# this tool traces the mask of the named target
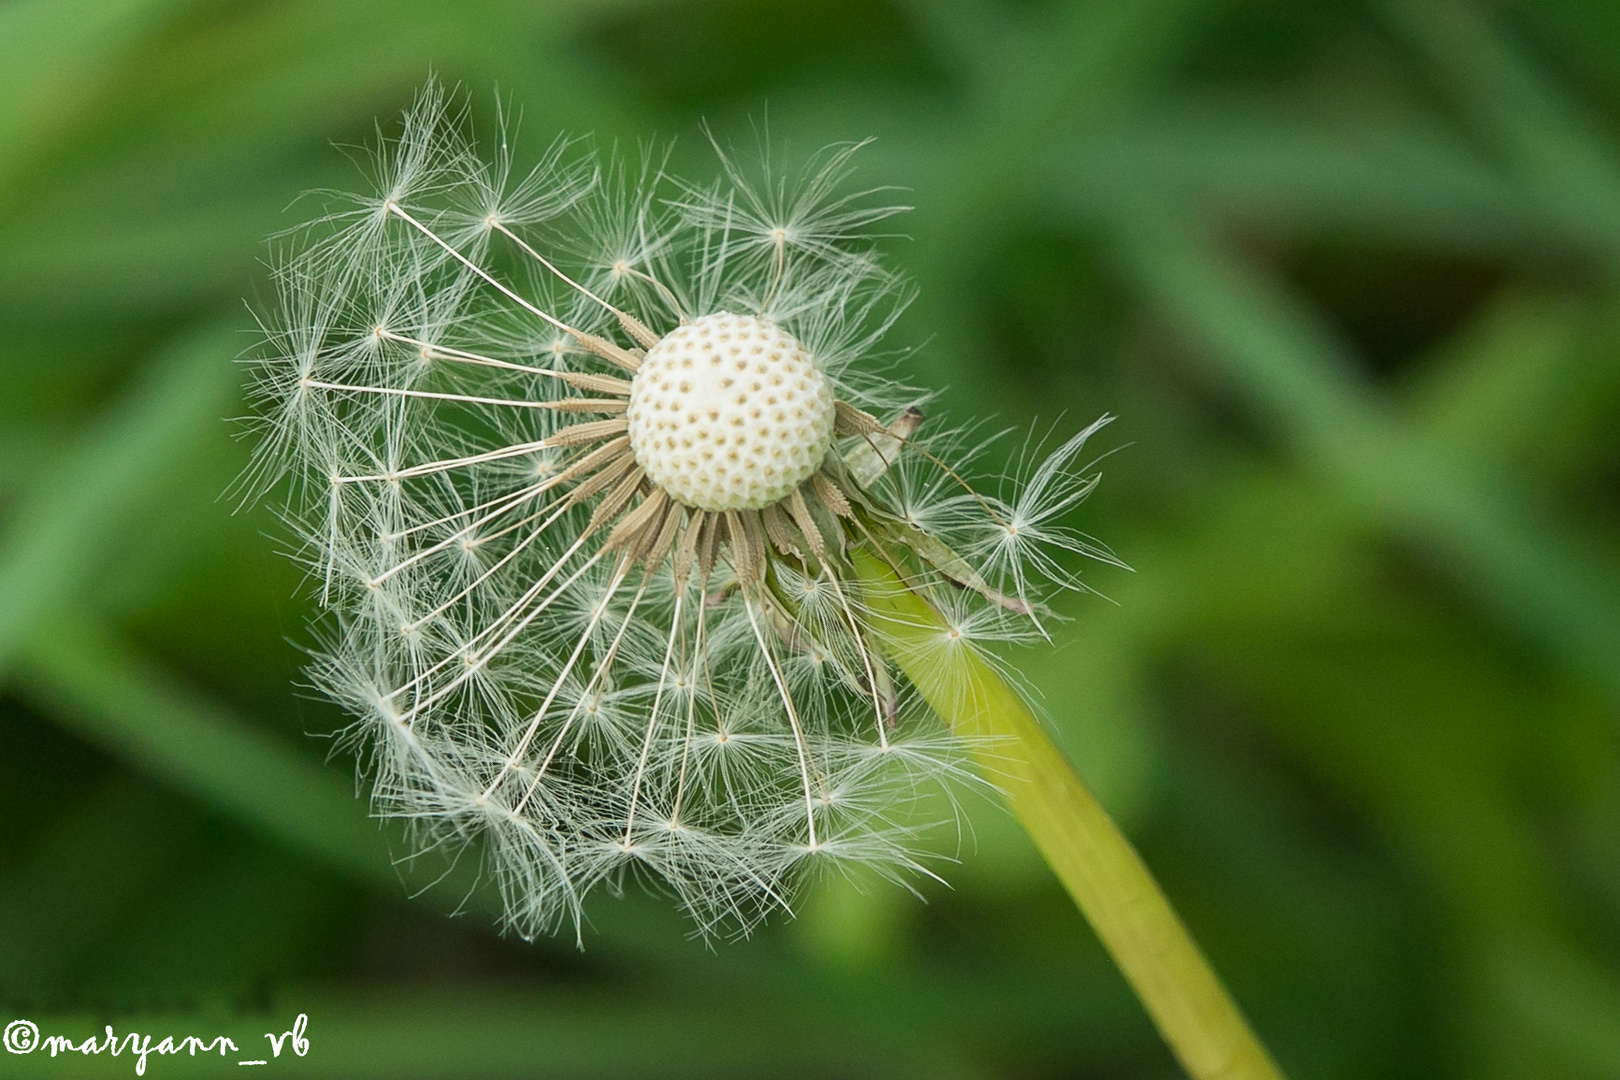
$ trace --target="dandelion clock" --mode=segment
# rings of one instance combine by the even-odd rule
[[[500,887],[508,926],[525,937],[580,923],[587,894],[639,880],[671,894],[703,933],[747,931],[819,870],[863,866],[902,880],[930,871],[917,802],[978,775],[1003,792],[1188,1060],[1137,971],[1202,961],[1142,867],[998,671],[985,644],[1042,638],[1049,591],[1079,587],[1069,557],[1113,558],[1066,522],[1096,481],[1079,459],[1094,423],[1016,476],[975,477],[971,441],[932,414],[925,393],[894,379],[896,348],[883,340],[909,293],[875,250],[873,228],[898,210],[876,193],[847,190],[854,146],[831,148],[796,173],[718,156],[718,182],[697,184],[561,142],[521,169],[505,138],[484,157],[463,112],[430,86],[375,155],[372,194],[319,196],[324,216],[284,238],[263,345],[251,359],[259,441],[249,484],[257,493],[280,486],[322,609],[310,678],[355,718],[350,734],[369,766],[375,812],[405,821],[423,848],[475,844]],[[1211,975],[1172,982],[1232,1013],[1217,1031],[1248,1033]]]

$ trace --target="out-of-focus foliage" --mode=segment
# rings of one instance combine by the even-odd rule
[[[487,130],[500,89],[536,150],[562,131],[622,144],[672,136],[683,175],[714,170],[698,124],[745,148],[761,129],[787,158],[867,135],[861,177],[905,187],[917,208],[890,247],[922,290],[895,341],[926,344],[909,377],[943,387],[949,413],[1066,432],[1107,411],[1119,449],[1083,520],[1138,572],[1086,571],[1101,594],[1073,601],[1054,650],[1014,655],[1075,762],[1122,820],[1292,1077],[1613,1077],[1620,1060],[1620,15],[1597,0],[1494,4],[1148,0],[857,3],[853,0],[466,0],[9,0],[0,10],[0,1012],[79,1039],[101,1028],[257,1032],[308,1012],[311,1055],[271,1066],[321,1076],[1172,1076],[1175,1067],[1079,917],[1004,813],[974,802],[960,851],[924,904],[881,883],[831,881],[749,942],[705,948],[656,897],[597,903],[585,948],[498,939],[465,866],[390,867],[388,842],[319,738],[343,719],[296,687],[308,606],[272,514],[220,499],[247,453],[222,418],[242,411],[233,357],[251,342],[241,297],[263,293],[264,237],[308,215],[297,193],[357,182],[349,158],[432,72],[464,87]],[[0,1075],[125,1075],[129,1060],[68,1061],[0,1054]],[[154,1057],[149,1075],[214,1074],[235,1064]]]

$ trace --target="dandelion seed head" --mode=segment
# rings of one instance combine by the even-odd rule
[[[585,895],[632,872],[671,891],[702,933],[745,930],[787,902],[813,865],[860,863],[897,878],[926,872],[926,825],[912,808],[927,787],[962,783],[964,743],[940,727],[884,653],[853,553],[876,554],[945,618],[939,641],[955,651],[1037,636],[1044,592],[1078,586],[1070,556],[1112,557],[1059,520],[1096,482],[1074,463],[1094,425],[1019,473],[982,492],[965,478],[975,446],[959,433],[922,427],[921,394],[884,377],[875,353],[910,292],[882,262],[869,228],[900,209],[845,187],[855,146],[832,147],[796,175],[764,159],[756,170],[721,152],[719,182],[700,186],[558,139],[525,174],[504,131],[491,157],[481,156],[465,112],[429,86],[376,158],[375,194],[332,198],[336,209],[289,241],[275,272],[281,307],[260,317],[266,344],[252,363],[262,439],[244,485],[260,491],[288,475],[288,511],[325,612],[309,677],[358,719],[348,737],[371,770],[374,810],[405,819],[424,851],[477,842],[504,899],[507,925],[526,938],[581,920]]]

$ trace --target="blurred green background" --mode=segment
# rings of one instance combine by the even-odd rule
[[[242,297],[265,297],[264,237],[301,219],[300,191],[363,184],[339,146],[366,144],[432,72],[465,88],[485,122],[507,95],[536,151],[560,130],[622,143],[675,138],[674,168],[695,179],[714,175],[699,123],[744,146],[762,123],[788,159],[867,135],[860,180],[903,186],[914,205],[888,254],[922,289],[892,341],[924,346],[911,377],[942,388],[948,413],[1069,432],[1108,411],[1106,479],[1077,521],[1137,568],[1085,570],[1102,595],[1069,600],[1055,650],[1016,654],[1062,743],[1134,839],[1285,1069],[1295,1078],[1620,1077],[1620,8],[1604,0],[1479,3],[1249,0],[550,0],[9,0],[0,7],[0,1013],[79,1040],[100,1029],[233,1036],[248,1056],[305,1011],[312,1050],[269,1069],[329,1077],[1175,1077],[1176,1068],[1092,935],[1006,814],[976,802],[960,849],[922,903],[890,886],[828,881],[749,941],[706,946],[656,897],[597,898],[584,943],[501,939],[466,867],[393,868],[396,840],[356,801],[352,760],[325,756],[342,716],[297,686],[310,606],[269,507],[238,513],[222,494],[245,462],[237,355],[253,341]],[[0,1053],[0,1076],[130,1075],[129,1059],[54,1060]],[[147,1076],[216,1075],[235,1061],[152,1058]]]

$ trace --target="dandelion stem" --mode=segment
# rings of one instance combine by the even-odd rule
[[[960,736],[997,741],[982,753],[982,764],[998,776],[1010,807],[1118,964],[1180,1063],[1195,1080],[1282,1080],[1280,1073],[1163,894],[1141,858],[1042,729],[1018,694],[991,666],[969,648],[945,636],[946,620],[921,596],[904,586],[889,566],[862,548],[853,557],[877,640],[914,683],[930,705]]]

